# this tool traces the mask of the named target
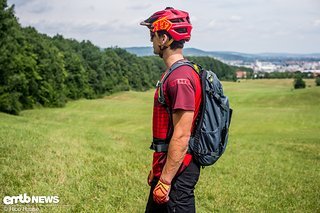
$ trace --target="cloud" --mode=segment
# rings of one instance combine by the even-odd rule
[[[36,14],[40,13],[44,13],[49,11],[53,9],[53,7],[54,6],[50,5],[50,2],[37,0],[10,0],[10,4],[14,4],[18,10],[23,8],[26,12],[27,11],[31,13],[36,13]]]
[[[215,20],[211,20],[208,25],[209,28],[213,28],[217,26],[218,25],[217,20],[213,19]]]
[[[313,21],[313,25],[316,27],[320,27],[320,19],[315,20]]]
[[[34,26],[41,32],[45,32],[52,36],[56,34],[60,34],[69,36],[74,35],[78,35],[77,38],[82,38],[87,40],[89,35],[96,33],[107,36],[108,35],[112,35],[116,38],[121,35],[127,35],[137,30],[138,26],[139,27],[137,23],[128,22],[126,23],[118,19],[112,19],[114,20],[104,21],[70,21],[48,20],[41,20],[33,22],[25,23],[28,25]]]
[[[200,30],[203,31],[213,30],[215,31],[219,30],[220,31],[228,32],[236,30],[239,30],[239,28],[243,28],[244,27],[239,27],[239,23],[244,20],[243,19],[241,16],[233,15],[229,17],[212,19],[204,26],[200,26]]]
[[[37,2],[36,4],[32,4],[32,6],[29,10],[30,12],[35,13],[45,13],[53,9],[54,8],[47,3],[41,3]]]
[[[94,5],[90,5],[89,7],[88,5],[88,10],[93,11],[97,10],[96,9]]]
[[[228,19],[232,22],[238,22],[242,20],[242,17],[241,16],[233,15]]]
[[[141,28],[138,23],[157,11],[169,6],[183,10],[188,11],[193,25],[193,39],[187,44],[193,47],[204,47],[208,50],[225,49],[239,51],[253,50],[262,52],[274,48],[275,51],[295,48],[296,39],[301,37],[301,44],[297,51],[312,52],[319,51],[316,44],[320,42],[320,21],[319,12],[320,0],[240,0],[198,0],[196,5],[194,1],[182,1],[162,0],[154,4],[150,1],[140,0],[122,0],[118,1],[106,0],[92,0],[88,1],[68,0],[7,0],[9,5],[16,4],[16,15],[23,26],[33,25],[39,32],[54,35],[58,33],[70,38],[90,40],[95,44],[105,47],[109,45],[128,46],[148,45],[149,37],[146,29]]]
[[[10,0],[10,4],[13,4],[17,7],[21,7],[32,3],[36,0]]]
[[[127,8],[131,10],[145,10],[151,8],[152,4],[148,3],[143,3],[145,4],[136,4],[128,5]]]

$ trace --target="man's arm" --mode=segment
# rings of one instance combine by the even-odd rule
[[[166,163],[163,169],[160,179],[163,183],[170,184],[172,180],[176,174],[187,152],[188,148],[188,143],[190,138],[192,125],[193,121],[194,112],[192,111],[177,110],[173,114],[173,122],[174,128],[173,135],[169,144],[168,152],[167,157]]]

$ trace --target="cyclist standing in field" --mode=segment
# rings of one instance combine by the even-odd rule
[[[180,212],[182,213],[195,212],[195,202],[194,189],[200,174],[200,167],[194,160],[192,156],[188,151],[188,144],[199,110],[201,102],[201,84],[199,76],[190,66],[180,66],[166,78],[165,82],[159,81],[164,84],[157,87],[154,98],[153,119],[153,141],[151,147],[154,150],[152,167],[148,177],[148,183],[151,187],[149,198],[146,208],[146,212]],[[188,13],[174,8],[167,7],[166,9],[155,13],[140,24],[148,27],[150,31],[151,41],[153,44],[154,53],[160,56],[163,60],[167,68],[161,78],[164,78],[172,66],[176,63],[184,60],[183,51],[184,43],[190,40],[192,27]],[[159,100],[159,93],[163,93],[164,101]]]

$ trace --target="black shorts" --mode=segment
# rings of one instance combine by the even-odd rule
[[[199,178],[200,172],[200,166],[192,160],[189,165],[183,172],[173,179],[169,196],[170,198],[168,202],[160,205],[154,202],[153,197],[153,191],[159,179],[154,178],[151,184],[151,188],[148,201],[146,208],[146,213],[169,213],[173,212],[178,213],[195,213],[195,204],[194,189],[197,182]]]

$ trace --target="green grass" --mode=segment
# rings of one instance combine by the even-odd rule
[[[41,212],[143,212],[149,191],[146,181],[147,174],[150,168],[152,151],[148,150],[151,139],[151,122],[153,91],[143,93],[135,92],[126,92],[95,100],[83,100],[71,102],[64,108],[47,108],[23,111],[20,117],[0,113],[0,199],[7,195],[17,195],[25,193],[29,195],[58,195],[60,200],[57,206],[39,205]],[[196,191],[197,212],[320,212],[320,87],[315,87],[312,81],[307,81],[307,85],[312,85],[306,89],[292,90],[292,80],[249,80],[238,83],[223,82],[225,93],[229,96],[234,112],[230,132],[229,144],[224,155],[215,166],[203,168]]]

